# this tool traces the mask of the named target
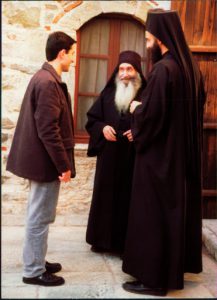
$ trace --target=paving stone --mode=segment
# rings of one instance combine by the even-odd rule
[[[120,257],[113,255],[107,254],[103,254],[104,258],[110,269],[113,274],[119,274],[121,271],[122,263],[122,259],[121,261]]]
[[[185,281],[184,288],[183,290],[170,291],[167,296],[173,298],[214,298],[214,296],[210,293],[208,289],[201,284],[197,283],[198,282]]]
[[[97,272],[101,271],[104,272],[108,272],[108,268],[106,266],[105,262],[102,257],[94,255],[93,253],[88,253],[82,252],[84,253],[78,252],[67,252],[63,251],[65,252],[58,255],[58,253],[52,254],[54,253],[50,254],[49,253],[48,251],[48,256],[57,261],[58,259],[61,263],[64,271],[76,272],[80,272],[82,270],[85,272]]]
[[[52,299],[53,298],[58,299],[67,298],[76,299],[80,299],[85,298],[83,299],[92,298],[106,298],[106,294],[110,294],[113,289],[113,287],[112,286],[104,285],[90,285],[86,284],[82,285],[81,284],[77,285],[71,285],[67,286],[67,283],[66,285],[59,287],[46,289],[46,288],[41,289],[40,287],[39,291],[39,295],[38,298]]]
[[[115,284],[113,287],[113,291],[108,294],[107,293],[108,298],[124,298],[141,299],[147,299],[156,298],[156,297],[148,295],[141,295],[133,293],[128,292],[123,289],[121,285],[122,285],[122,282],[118,283],[120,284]]]
[[[1,281],[1,285],[4,287],[26,287],[26,283],[25,285],[22,281],[22,273],[20,272],[15,272],[15,271],[11,269],[9,273],[2,272]]]
[[[2,291],[1,295],[1,299],[36,299],[38,298],[38,294],[37,290],[38,288],[34,286],[32,287],[17,287],[17,286],[12,288],[10,287],[2,287],[1,291]]]

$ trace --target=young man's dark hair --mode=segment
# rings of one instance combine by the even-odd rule
[[[48,38],[47,40],[46,49],[46,57],[48,61],[50,61],[54,60],[57,56],[58,53],[63,49],[67,50],[67,52],[68,52],[73,44],[77,42],[76,41],[64,32],[56,31],[58,32],[51,33]]]

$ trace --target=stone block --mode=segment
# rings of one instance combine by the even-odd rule
[[[47,10],[58,11],[59,10],[59,6],[55,4],[54,5],[54,0],[52,3],[48,3],[52,1],[46,1],[48,2],[44,4],[45,9]],[[63,2],[62,0],[61,2]]]
[[[1,139],[2,143],[6,142],[8,139],[8,137],[9,135],[5,133],[2,133],[1,135]]]
[[[54,11],[49,11],[51,12],[46,12],[44,19],[44,23],[47,24],[51,24],[54,19],[56,15]]]
[[[78,30],[81,26],[94,17],[102,13],[102,9],[100,5],[100,1],[82,1],[84,2],[80,5],[76,7],[64,15],[59,21],[57,25],[58,28],[64,27],[65,29],[70,31],[74,30]]]
[[[6,27],[3,32],[3,36],[2,51],[3,61],[8,58],[11,64],[16,64],[20,62],[24,63],[24,66],[28,64],[33,65],[36,63],[40,63],[40,66],[45,60],[45,48],[48,35],[46,31],[39,28],[35,29],[28,29],[18,28],[20,29],[10,28]],[[16,36],[14,41],[10,38],[13,33]],[[16,48],[14,46],[16,42]]]
[[[24,91],[23,87],[16,88],[18,89],[3,90],[2,95],[2,106],[3,116],[7,116],[14,124],[14,127],[10,127],[6,128],[7,127],[3,128],[7,130],[10,129],[15,128],[18,118],[22,101],[23,99]]]
[[[154,8],[149,4],[150,0],[149,2],[143,1],[138,1],[138,5],[136,10],[135,13],[135,17],[137,18],[144,23],[146,22],[147,17],[147,13],[149,9]]]
[[[5,129],[10,129],[15,127],[14,121],[13,123],[8,117],[5,118],[3,118],[2,121],[2,128]]]
[[[14,100],[18,99],[22,99],[26,90],[28,84],[32,76],[32,69],[30,66],[26,66],[22,64],[17,63],[13,64],[9,63],[7,64],[5,61],[5,65],[2,70],[2,77],[3,101],[5,102],[9,102],[11,107],[12,105],[12,100],[14,103]],[[15,99],[13,98],[8,98],[9,93],[11,93],[12,97],[14,97],[14,96],[13,92],[17,93]],[[9,92],[7,96],[7,93],[5,93],[9,90],[13,90]]]
[[[39,27],[40,25],[40,21],[41,5],[40,1],[3,1],[2,13],[7,19],[8,24],[11,24],[24,27],[25,28],[32,28]]]
[[[137,2],[139,1],[100,1],[100,5],[102,9],[103,13],[118,13],[116,12],[129,14],[131,15],[134,15],[135,12],[137,7]]]

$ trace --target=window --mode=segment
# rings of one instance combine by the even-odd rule
[[[92,105],[99,95],[117,64],[119,53],[125,50],[133,50],[139,53],[142,58],[142,66],[144,74],[146,73],[146,68],[147,62],[146,58],[145,35],[145,27],[140,23],[134,19],[126,16],[112,14],[114,15],[105,15],[94,18],[83,26],[77,33],[77,60],[75,90],[75,134],[76,142],[88,142],[88,135],[84,128],[87,120],[86,113]]]

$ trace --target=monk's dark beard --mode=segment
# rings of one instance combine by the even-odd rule
[[[148,50],[150,53],[151,60],[153,65],[154,64],[160,60],[162,59],[161,49],[160,48],[158,44],[157,45],[157,41],[155,41],[153,47],[148,49]]]
[[[117,75],[115,81],[116,85],[115,102],[116,107],[120,113],[122,113],[120,112],[126,113],[129,108],[130,103],[135,97],[138,91],[142,84],[141,76],[138,72],[136,78],[133,78],[129,80],[128,84],[126,84],[119,79],[118,74]]]

